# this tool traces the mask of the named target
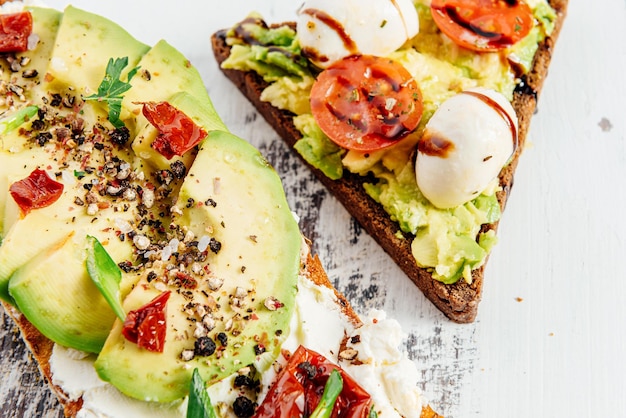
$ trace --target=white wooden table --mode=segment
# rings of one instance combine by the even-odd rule
[[[554,52],[553,61],[531,129],[530,146],[521,159],[513,192],[499,229],[500,241],[488,263],[483,299],[476,323],[463,326],[449,322],[432,306],[371,239],[324,190],[241,95],[219,72],[210,48],[210,34],[241,19],[254,8],[271,22],[293,19],[300,2],[277,0],[260,2],[199,0],[174,2],[170,9],[155,1],[104,1],[74,0],[74,4],[114,19],[147,44],[164,38],[186,54],[202,74],[217,109],[233,132],[257,145],[269,157],[284,180],[288,198],[337,287],[351,299],[360,312],[372,307],[383,308],[400,322],[409,335],[405,346],[422,372],[419,384],[435,409],[449,417],[549,417],[626,416],[626,303],[626,76],[626,4],[623,0],[571,1],[569,14]],[[61,417],[60,409],[38,377],[5,315],[0,335],[3,351],[0,355],[0,409],[3,417]],[[67,1],[46,0],[47,4],[61,9]]]

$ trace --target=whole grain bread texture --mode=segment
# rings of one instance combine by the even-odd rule
[[[52,354],[54,343],[43,335],[13,306],[3,301],[0,301],[7,314],[12,318],[19,330],[22,338],[32,354],[42,375],[62,406],[66,417],[75,417],[81,409],[83,403],[82,398],[72,399],[64,392],[62,388],[54,384],[53,376],[50,365],[50,358]],[[332,289],[337,297],[337,303],[340,307],[341,312],[357,327],[362,324],[361,319],[345,297],[331,283],[317,255],[312,255],[308,253],[301,266],[301,273],[315,284]],[[439,415],[428,405],[424,405],[419,418],[444,418]]]
[[[412,236],[401,231],[398,224],[389,217],[380,204],[369,196],[362,185],[368,180],[356,174],[345,171],[342,178],[338,180],[332,180],[302,159],[310,168],[319,180],[345,207],[348,211],[379,244],[434,305],[450,319],[459,323],[469,323],[475,320],[482,293],[485,265],[473,271],[471,284],[462,279],[453,284],[445,284],[434,279],[428,270],[417,266],[411,251]],[[516,168],[525,143],[532,116],[536,109],[537,101],[545,80],[555,44],[565,18],[568,0],[551,0],[550,5],[556,10],[557,18],[552,34],[540,43],[531,70],[523,76],[514,93],[513,106],[518,116],[519,130],[518,135],[519,145],[510,163],[501,170],[499,177],[501,190],[497,195],[500,206],[503,211],[512,187]],[[221,63],[230,55],[230,48],[226,43],[226,30],[214,33],[211,40],[213,51],[221,70],[236,86],[253,105],[284,141],[291,147],[300,139],[301,135],[292,122],[293,113],[279,109],[260,99],[262,91],[269,85],[253,71],[246,72],[221,68]],[[497,223],[482,225],[482,231],[497,230]]]

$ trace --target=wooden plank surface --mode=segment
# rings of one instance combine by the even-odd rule
[[[32,358],[28,349],[20,338],[18,330],[14,326],[12,320],[0,306],[0,322],[1,328],[0,337],[0,412],[2,417],[22,418],[39,417],[52,418],[63,417],[63,412],[56,398],[52,395]]]
[[[299,3],[287,0],[254,2],[235,0],[219,3],[199,0],[178,3],[176,9],[164,10],[162,4],[145,0],[129,2],[75,0],[73,4],[113,18],[146,44],[164,38],[183,51],[200,70],[217,109],[231,130],[259,147],[281,174],[292,209],[301,217],[301,227],[312,240],[333,282],[363,312],[380,307],[399,320],[407,333],[405,346],[421,372],[419,385],[436,409],[448,417],[555,417],[626,416],[623,382],[626,372],[624,328],[626,324],[625,285],[626,221],[623,213],[626,206],[626,84],[623,69],[626,65],[626,3],[622,0],[572,1],[530,132],[531,145],[522,157],[516,177],[516,182],[499,230],[500,240],[488,264],[483,298],[476,323],[465,325],[453,324],[440,315],[382,251],[319,184],[219,72],[211,55],[209,37],[214,31],[230,25],[255,8],[270,21],[292,20]],[[3,417],[56,417],[63,416],[38,374],[6,315],[2,314],[0,337],[0,409]],[[48,0],[48,4],[61,9],[66,1]]]

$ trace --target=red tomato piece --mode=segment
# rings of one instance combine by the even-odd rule
[[[122,333],[130,342],[135,343],[141,348],[155,352],[163,352],[166,333],[166,316],[165,308],[171,292],[167,291],[157,296],[153,300],[141,307],[128,313],[124,322]]]
[[[29,176],[12,184],[9,190],[11,195],[19,207],[21,211],[22,216],[26,216],[31,210],[46,207],[51,205],[59,199],[62,194],[64,188],[63,184],[51,179],[45,171],[40,169],[35,169]]]
[[[194,123],[192,119],[176,108],[167,102],[148,102],[143,104],[142,112],[151,124],[160,132],[151,146],[168,159],[170,159],[175,155],[181,156],[194,147],[207,136],[207,132]]]
[[[32,16],[29,11],[17,13],[0,15],[0,52],[22,52],[28,50],[28,39],[32,31]]]
[[[534,18],[530,7],[524,2],[520,0],[431,0],[431,13],[434,20],[440,30],[460,46],[476,51],[495,51],[511,46],[526,36],[534,25]]]
[[[321,129],[333,142],[344,148],[366,152],[381,149],[395,144],[416,128],[421,118],[423,110],[422,93],[412,76],[402,65],[390,59],[366,55],[355,55],[336,62],[319,75],[311,91],[311,109],[314,117]]]
[[[341,373],[343,380],[343,389],[336,401],[332,414],[332,418],[368,418],[372,405],[371,396],[362,388],[342,369],[314,351],[300,346],[290,358],[288,363],[280,373],[276,381],[270,389],[266,397],[255,413],[254,418],[285,418],[308,417],[318,405],[326,383],[332,370],[336,369]]]

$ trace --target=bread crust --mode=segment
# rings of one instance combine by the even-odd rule
[[[52,354],[54,343],[43,335],[13,306],[3,301],[0,301],[5,311],[12,319],[20,330],[21,336],[26,345],[31,352],[43,377],[45,378],[50,388],[54,393],[63,407],[65,416],[73,418],[82,407],[82,399],[75,400],[71,400],[61,388],[53,383],[52,378],[52,374],[49,361]]]
[[[309,164],[297,153],[319,180],[344,206],[348,211],[379,244],[434,305],[450,319],[459,323],[469,323],[475,320],[482,293],[485,265],[473,271],[471,284],[462,280],[450,285],[435,280],[427,269],[418,267],[412,254],[411,247],[412,235],[402,232],[396,222],[392,221],[380,204],[375,201],[367,194],[362,186],[366,179],[356,174],[346,171],[340,180],[331,180],[319,170]],[[540,44],[531,70],[523,78],[515,92],[512,104],[518,116],[519,130],[519,146],[514,155],[510,164],[503,168],[499,176],[501,191],[497,195],[500,206],[503,211],[513,184],[514,173],[524,146],[531,119],[536,107],[537,101],[547,75],[553,49],[565,18],[568,0],[551,0],[550,3],[558,15],[552,34]],[[292,122],[293,113],[276,108],[267,102],[261,101],[261,94],[267,85],[256,73],[221,68],[221,63],[230,55],[230,48],[225,41],[225,30],[212,35],[212,46],[215,57],[222,71],[236,86],[289,146],[293,147],[301,135]],[[482,231],[497,230],[498,222],[482,226]]]

